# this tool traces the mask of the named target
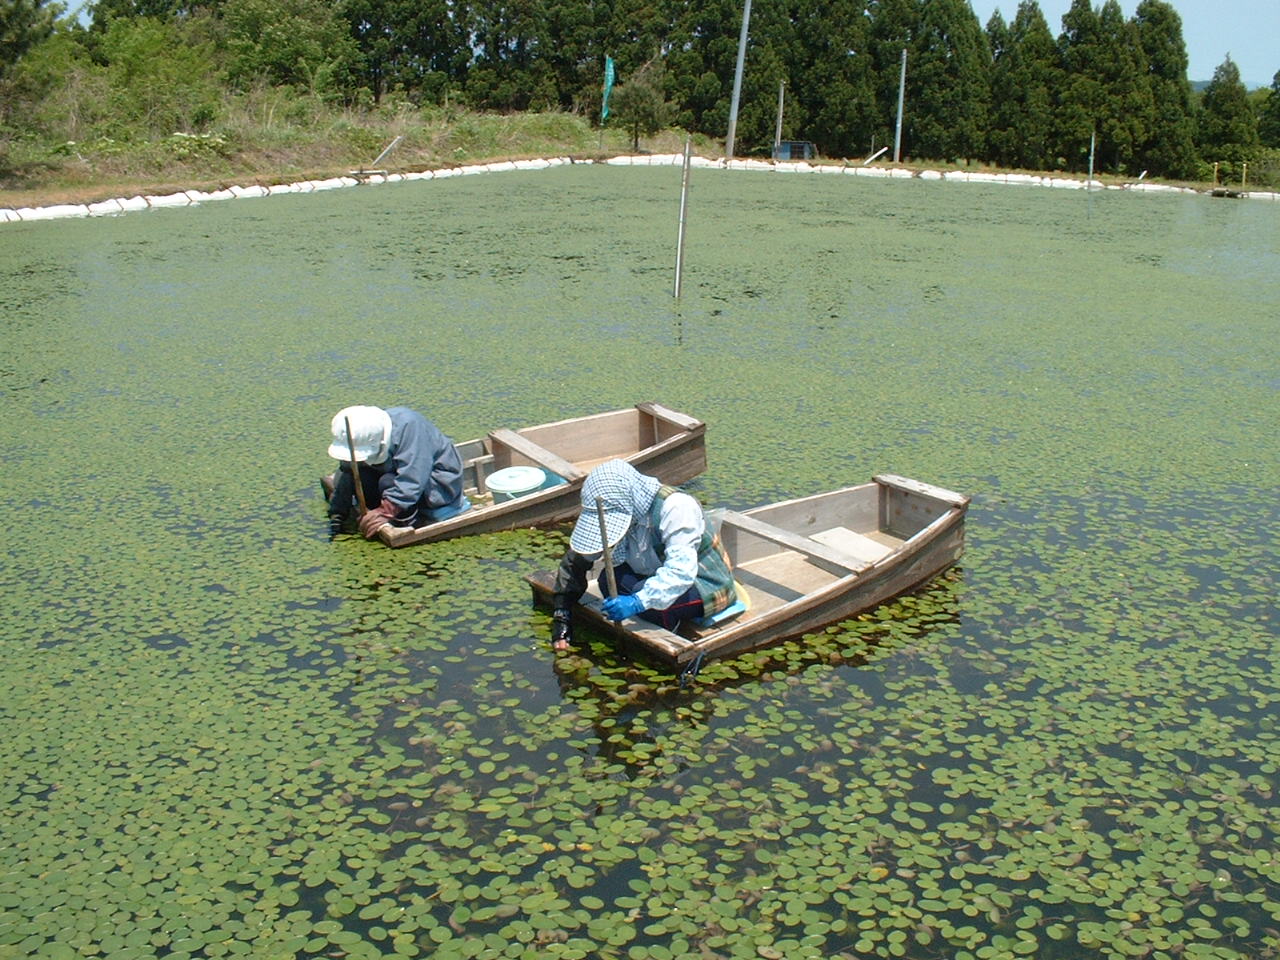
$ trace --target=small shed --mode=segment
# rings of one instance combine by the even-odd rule
[[[773,159],[778,161],[807,160],[817,157],[817,150],[815,144],[809,141],[793,141],[783,140],[775,144],[773,151]]]

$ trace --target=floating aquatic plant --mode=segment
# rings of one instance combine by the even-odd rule
[[[1275,336],[1280,259],[1274,210],[1205,200],[705,172],[694,175],[682,301],[668,294],[679,173],[580,167],[272,199],[90,222],[11,225],[0,248],[7,343],[4,371],[6,493],[3,742],[0,957],[415,957],[904,957],[915,959],[1278,956],[1277,734]],[[690,686],[583,629],[569,654],[554,656],[522,576],[557,562],[565,531],[515,531],[396,551],[349,536],[329,543],[319,493],[328,417],[347,402],[410,403],[458,439],[655,398],[708,421],[709,471],[690,488],[708,504],[742,507],[865,480],[885,469],[973,494],[963,565],[920,590],[812,636],[707,666]]]

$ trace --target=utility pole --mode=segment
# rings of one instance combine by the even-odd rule
[[[904,102],[904,97],[907,57],[907,50],[904,46],[901,56],[900,80],[898,96],[897,113],[894,146],[894,163],[900,163],[900,149]]]
[[[739,104],[741,83],[747,42],[751,4],[751,0],[745,0],[732,94],[731,107],[725,150],[726,160],[733,160],[735,144],[736,127]]]

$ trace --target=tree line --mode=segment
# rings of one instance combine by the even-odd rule
[[[611,56],[619,77],[608,121],[646,132],[662,124],[721,138],[727,130],[743,0],[96,0],[87,24],[66,17],[50,0],[0,0],[0,139],[78,140],[215,131],[228,98],[264,86],[353,107],[456,105],[480,111],[565,111],[600,118],[604,59]],[[1189,83],[1181,21],[1172,3],[1142,0],[1127,20],[1116,0],[1074,0],[1055,36],[1035,0],[1021,0],[1011,21],[997,12],[983,27],[965,0],[758,0],[753,9],[736,132],[737,154],[767,154],[774,140],[779,90],[784,90],[783,138],[812,141],[826,157],[862,157],[894,141],[902,52],[907,64],[901,140],[904,157],[936,161],[979,161],[1036,170],[1084,170],[1095,142],[1094,169],[1120,174],[1206,179],[1211,164],[1274,160],[1280,144],[1280,71],[1269,89],[1249,94],[1229,56],[1200,94]]]

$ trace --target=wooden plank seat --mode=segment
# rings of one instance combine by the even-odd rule
[[[812,563],[838,576],[842,576],[865,569],[870,564],[837,548],[808,537],[802,536],[736,511],[724,511],[722,524],[734,526],[746,533],[776,544],[804,556]]]
[[[873,564],[894,551],[904,541],[881,533],[878,539],[858,533],[842,525],[811,534],[811,539],[857,558],[865,564]],[[886,543],[881,540],[889,540],[894,542]]]
[[[490,432],[489,436],[494,449],[495,463],[505,460],[510,460],[510,456],[502,457],[500,447],[515,453],[521,457],[570,481],[583,479],[587,474],[578,467],[551,451],[537,444],[509,428],[499,428]]]

